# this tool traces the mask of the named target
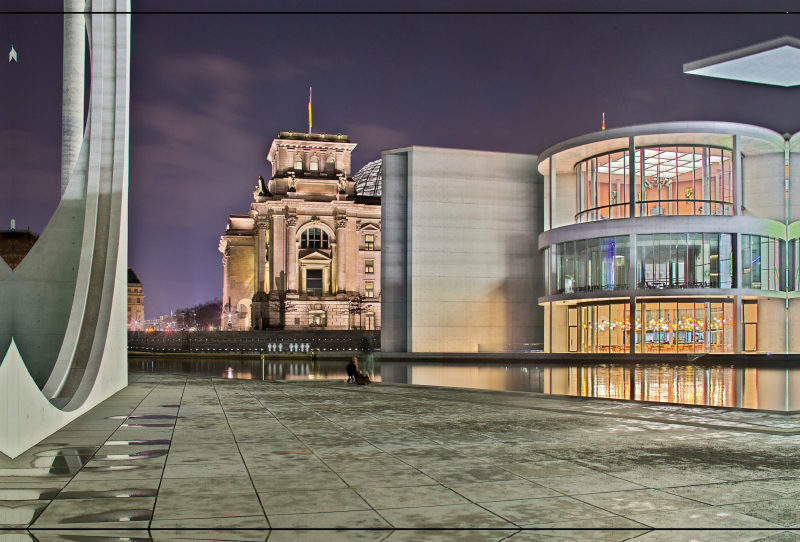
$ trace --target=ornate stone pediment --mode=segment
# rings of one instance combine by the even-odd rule
[[[380,226],[373,223],[363,223],[358,226],[358,231],[367,232],[380,232]]]
[[[307,263],[316,263],[318,264],[323,263],[327,263],[331,262],[331,258],[321,250],[314,250],[314,251],[304,256],[299,258],[300,262]]]

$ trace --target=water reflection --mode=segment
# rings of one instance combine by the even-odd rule
[[[666,364],[631,365],[613,364],[566,365],[473,363],[383,362],[376,364],[375,381],[420,385],[513,391],[524,391],[575,396],[781,411],[800,411],[800,368],[713,366]],[[130,371],[191,374],[231,378],[278,380],[346,379],[345,361],[297,362],[272,362],[253,359],[214,361],[207,360],[187,361],[161,359],[129,362]]]
[[[141,372],[176,373],[235,379],[281,380],[346,379],[346,361],[328,361],[306,362],[272,361],[248,358],[240,359],[219,358],[221,360],[211,360],[204,358],[196,360],[167,359],[147,360],[148,361],[129,360],[129,371]],[[380,378],[377,374],[375,379],[379,382]]]
[[[800,369],[776,368],[740,368],[734,367],[655,364],[651,365],[612,365],[604,364],[568,367],[510,365],[506,366],[422,364],[382,364],[382,381],[437,386],[535,392],[549,394],[588,397],[781,411],[800,410]]]

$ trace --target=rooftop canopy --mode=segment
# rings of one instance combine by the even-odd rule
[[[789,35],[780,38],[718,55],[684,64],[684,73],[734,80],[787,87],[800,85],[800,40]]]

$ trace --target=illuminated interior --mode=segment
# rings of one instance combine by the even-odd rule
[[[733,215],[731,151],[709,146],[667,146],[636,149],[634,156],[634,188],[635,216],[692,215]],[[576,222],[588,222],[629,217],[630,188],[631,178],[629,150],[620,151],[596,156],[578,163],[575,167],[577,183],[577,209]]]
[[[715,299],[711,300],[662,298],[650,301],[645,299],[637,303],[635,325],[636,353],[722,353],[733,352],[733,304],[731,300]],[[624,353],[630,351],[631,327],[629,315],[630,303],[626,300],[588,302],[568,307],[569,351],[585,353]],[[757,316],[752,323],[754,335],[757,320]]]

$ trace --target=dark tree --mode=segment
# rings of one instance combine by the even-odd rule
[[[191,307],[178,309],[173,313],[177,315],[176,325],[188,329],[195,325],[201,330],[208,330],[210,326],[219,326],[220,318],[222,311],[222,302],[220,298],[216,298]]]

